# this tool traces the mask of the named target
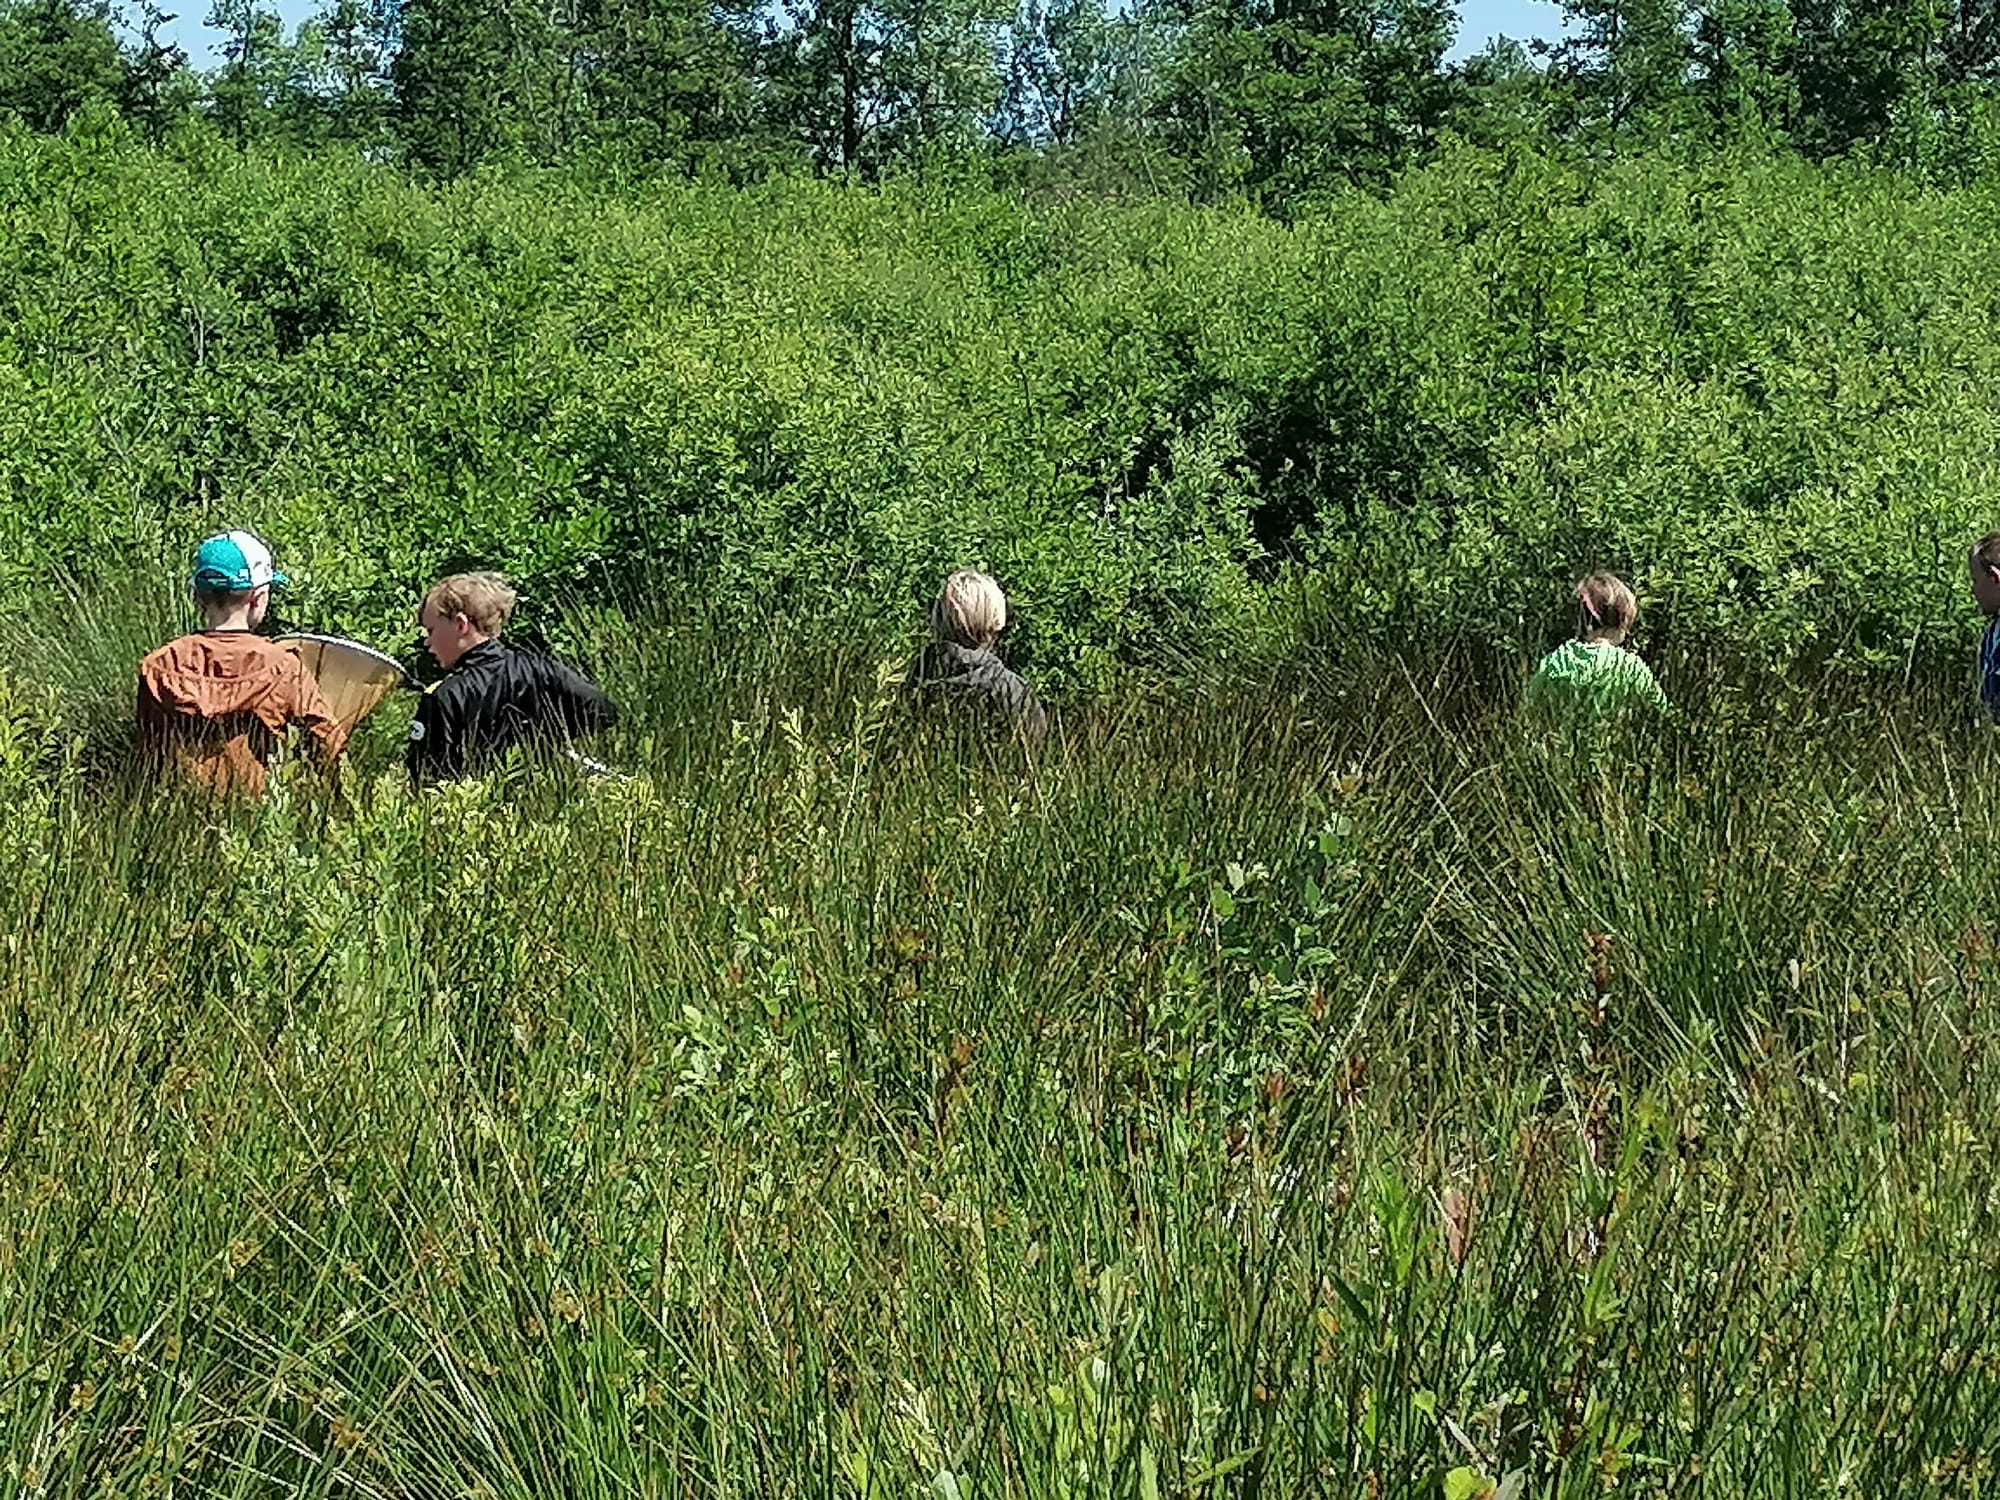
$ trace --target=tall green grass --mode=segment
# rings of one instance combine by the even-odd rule
[[[1597,1495],[1972,1494],[1990,1489],[2000,1414],[1992,1178],[2000,860],[1993,749],[1949,732],[1941,688],[1857,701],[1795,685],[1757,695],[1668,673],[1677,721],[1578,743],[1521,727],[1488,670],[1353,660],[1068,712],[1036,760],[906,721],[878,690],[870,651],[721,638],[692,626],[603,641],[593,664],[631,709],[615,755],[643,779],[595,788],[533,770],[415,800],[360,775],[341,806],[287,784],[259,814],[218,815],[125,785],[25,737],[1,744],[0,896],[0,1460],[9,1490],[34,1495],[620,1496]]]

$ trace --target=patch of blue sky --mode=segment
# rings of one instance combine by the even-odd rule
[[[1556,38],[1562,30],[1563,10],[1554,0],[1463,0],[1457,36],[1449,57],[1457,60],[1480,52],[1494,39],[1503,35],[1522,42],[1535,38]],[[219,63],[223,33],[204,24],[207,12],[188,11],[163,30],[165,34],[179,43],[197,68],[209,69]],[[273,7],[290,31],[320,8],[311,0],[275,0]]]

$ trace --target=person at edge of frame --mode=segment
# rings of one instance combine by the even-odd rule
[[[1981,538],[1971,549],[1968,558],[1971,592],[1975,603],[1987,622],[1982,634],[1976,660],[1975,700],[1969,707],[1968,717],[1973,723],[1990,725],[2000,723],[2000,531],[1994,531]]]

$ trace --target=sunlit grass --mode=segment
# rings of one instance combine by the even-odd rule
[[[1989,1488],[2000,1402],[1989,1152],[2000,879],[1989,748],[1928,727],[1938,703],[1799,694],[1780,703],[1681,680],[1678,723],[1587,744],[1533,737],[1495,709],[1490,683],[1440,688],[1386,662],[1068,713],[1038,761],[940,740],[884,705],[867,649],[825,659],[786,642],[726,643],[693,629],[604,642],[595,666],[634,710],[614,755],[644,780],[589,789],[550,773],[413,800],[363,779],[340,810],[289,787],[261,817],[214,818],[53,763],[37,741],[10,750],[0,966],[0,1437],[8,1486],[31,1494],[820,1495],[1527,1494],[1971,1494]]]

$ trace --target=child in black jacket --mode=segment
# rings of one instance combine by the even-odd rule
[[[415,785],[479,774],[522,744],[561,742],[611,727],[618,715],[614,704],[601,690],[571,669],[548,658],[515,651],[498,639],[518,596],[498,573],[453,574],[434,585],[425,597],[419,617],[427,650],[448,675],[426,693],[410,726],[405,766]]]

